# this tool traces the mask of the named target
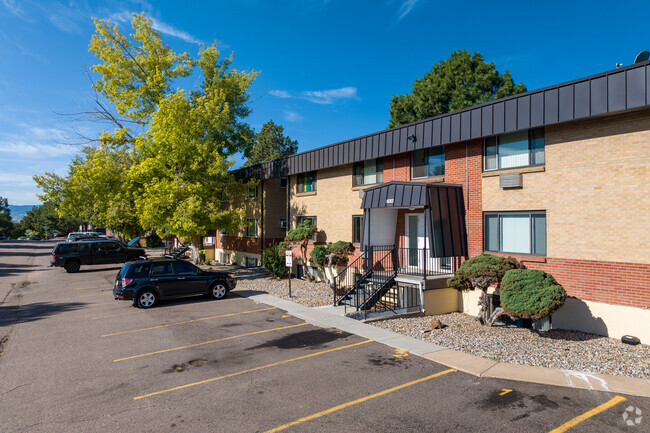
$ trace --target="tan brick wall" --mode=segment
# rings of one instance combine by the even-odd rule
[[[362,215],[361,202],[359,195],[359,188],[352,188],[352,164],[329,169],[319,170],[317,174],[317,192],[297,194],[297,176],[291,176],[291,228],[296,227],[297,216],[317,216],[317,227],[321,232],[318,237],[318,242],[335,242],[341,240],[352,241],[352,215]]]
[[[286,231],[280,228],[280,219],[286,219],[286,205],[287,189],[280,189],[280,178],[275,178],[264,181],[264,223],[265,229],[264,233],[265,239],[270,238],[276,239],[285,237]]]
[[[482,197],[483,211],[530,210],[547,210],[547,256],[557,258],[642,263],[650,263],[650,109],[636,112],[546,127],[546,164],[542,170],[522,174],[523,189],[506,190],[499,188],[499,177],[484,173],[482,181]]]

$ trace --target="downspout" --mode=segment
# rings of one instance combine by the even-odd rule
[[[420,297],[420,307],[421,313],[425,313],[425,311],[423,303],[424,282],[425,281],[422,281],[418,282]]]

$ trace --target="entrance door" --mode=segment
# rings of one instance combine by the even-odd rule
[[[423,212],[417,214],[406,214],[406,222],[405,226],[406,238],[406,261],[408,266],[411,267],[422,268],[424,259],[425,257],[424,248],[428,246],[428,238],[426,240],[424,226],[425,221]]]

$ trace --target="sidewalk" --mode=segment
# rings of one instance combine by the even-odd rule
[[[234,290],[237,295],[284,310],[290,314],[314,325],[325,328],[334,328],[366,338],[400,350],[405,350],[430,360],[475,376],[508,380],[522,381],[557,386],[625,394],[646,397],[650,397],[650,381],[643,379],[556,369],[498,362],[447,348],[383,329],[343,316],[341,308],[332,306],[311,308],[267,294],[244,290]]]

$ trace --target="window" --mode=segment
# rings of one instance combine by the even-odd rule
[[[546,255],[546,214],[544,210],[537,212],[494,212],[484,213],[484,242],[486,251],[523,254]]]
[[[484,171],[494,170],[544,164],[545,160],[545,149],[544,128],[538,128],[525,131],[520,131],[486,138],[484,148]]]
[[[249,199],[254,199],[258,197],[258,190],[257,186],[253,187],[248,188],[246,198]]]
[[[151,275],[152,277],[159,276],[164,276],[173,275],[171,262],[158,262],[157,264],[155,261],[152,265]]]
[[[303,221],[308,220],[310,221],[312,226],[316,226],[317,225],[316,220],[317,222],[317,218],[314,216],[315,217],[307,216],[301,216],[297,217],[297,224],[301,224]],[[318,240],[317,239],[317,232],[316,234],[315,232],[309,240],[314,241]]]
[[[311,172],[307,172],[298,174],[298,193],[316,191],[317,189],[316,174],[315,170]]]
[[[174,262],[174,266],[176,275],[183,276],[193,276],[198,275],[199,269],[195,266],[187,262],[182,261]]]
[[[364,217],[361,215],[352,216],[352,243],[360,243],[363,229],[363,225]]]
[[[144,262],[146,263],[142,263],[134,265],[133,266],[131,274],[130,272],[130,277],[133,278],[145,278],[149,276],[149,274],[151,266],[151,262]]]
[[[280,228],[282,229],[286,229],[287,227],[287,220],[285,219],[281,219],[280,222]]]
[[[219,232],[220,235],[224,236],[228,234],[226,229],[220,229]]]
[[[412,151],[412,171],[411,176],[413,179],[430,177],[443,176],[445,172],[445,158],[444,149],[441,145],[437,147]]]
[[[354,164],[353,173],[353,187],[364,185],[374,184],[383,182],[383,159],[373,159],[367,160]]]
[[[287,188],[288,180],[286,177],[281,177],[280,180],[280,187],[281,189],[285,189]]]
[[[257,219],[255,218],[246,218],[246,236],[249,237],[256,237],[257,235]]]

